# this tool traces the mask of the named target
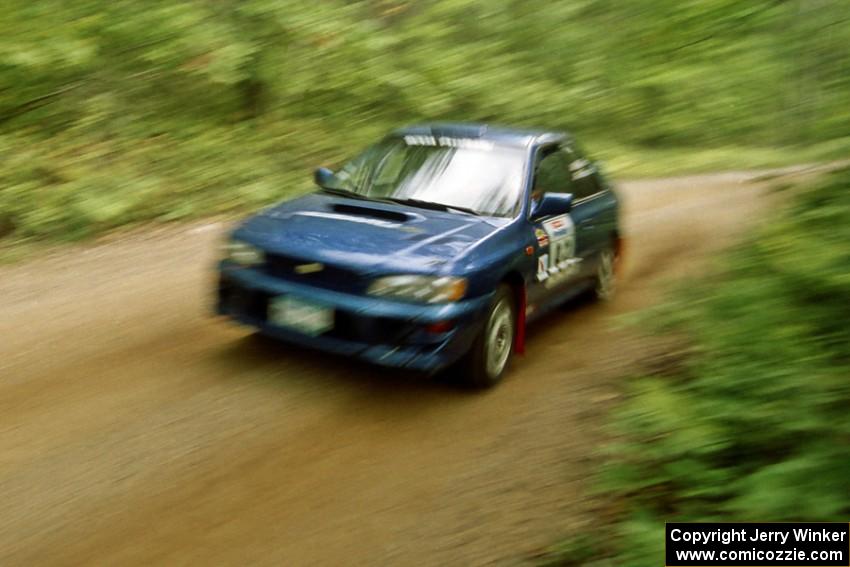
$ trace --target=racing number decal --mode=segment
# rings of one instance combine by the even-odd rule
[[[577,273],[581,259],[576,257],[575,225],[570,215],[562,215],[543,222],[543,229],[548,237],[549,251],[539,256],[537,274],[538,281],[544,282],[548,286],[555,285],[571,277]],[[538,235],[538,243],[541,240]]]
[[[548,254],[543,254],[538,257],[537,277],[538,281],[544,281],[549,278],[548,261]]]

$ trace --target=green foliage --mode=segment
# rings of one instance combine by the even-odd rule
[[[300,2],[293,0],[79,0],[6,0],[0,22],[0,236],[72,238],[128,222],[175,218],[253,207],[306,188],[310,168],[322,162],[336,162],[394,126],[424,120],[476,120],[571,129],[614,162],[614,170],[644,173],[728,163],[715,152],[692,164],[681,160],[695,148],[734,147],[732,165],[739,147],[783,148],[756,162],[795,161],[801,148],[839,138],[850,139],[850,25],[850,4],[841,0],[788,1],[668,0],[617,2],[610,0],[380,0]]]
[[[651,318],[692,345],[689,355],[660,374],[631,381],[629,398],[613,419],[618,442],[610,447],[601,487],[623,500],[623,520],[612,528],[618,549],[614,564],[658,565],[665,521],[844,521],[850,511],[850,413],[850,325],[850,170],[844,170],[796,197],[792,204],[744,244],[731,251],[722,273],[692,286],[676,300],[652,312]]]

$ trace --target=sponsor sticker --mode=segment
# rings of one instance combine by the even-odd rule
[[[549,237],[547,233],[541,228],[537,228],[535,231],[535,235],[539,247],[545,247],[549,245]]]
[[[433,146],[470,149],[485,150],[492,150],[494,146],[492,142],[485,140],[466,138],[455,138],[443,136],[437,137],[429,135],[407,135],[403,137],[407,146]]]
[[[542,282],[546,281],[546,287],[554,286],[578,274],[581,261],[576,255],[575,226],[572,218],[568,215],[562,215],[543,222],[543,229],[535,229],[535,235],[540,245],[544,246],[541,242],[541,233],[546,236],[545,241],[549,248],[548,253],[541,255],[538,259],[537,279]]]
[[[571,218],[567,215],[562,215],[544,222],[543,227],[553,241],[570,235],[574,233],[574,224]]]

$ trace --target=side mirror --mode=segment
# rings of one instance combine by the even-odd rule
[[[324,188],[332,188],[334,185],[335,176],[333,172],[329,168],[323,167],[318,167],[314,172],[314,181],[317,186]]]
[[[570,193],[544,193],[543,197],[535,204],[532,205],[531,218],[537,220],[547,217],[560,215],[570,213],[574,195]]]

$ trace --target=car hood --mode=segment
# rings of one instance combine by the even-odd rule
[[[387,273],[403,271],[414,273],[436,272],[462,257],[472,247],[510,220],[430,210],[389,203],[351,199],[322,193],[313,193],[266,210],[246,220],[233,235],[269,252],[307,261],[350,267],[362,272]]]

